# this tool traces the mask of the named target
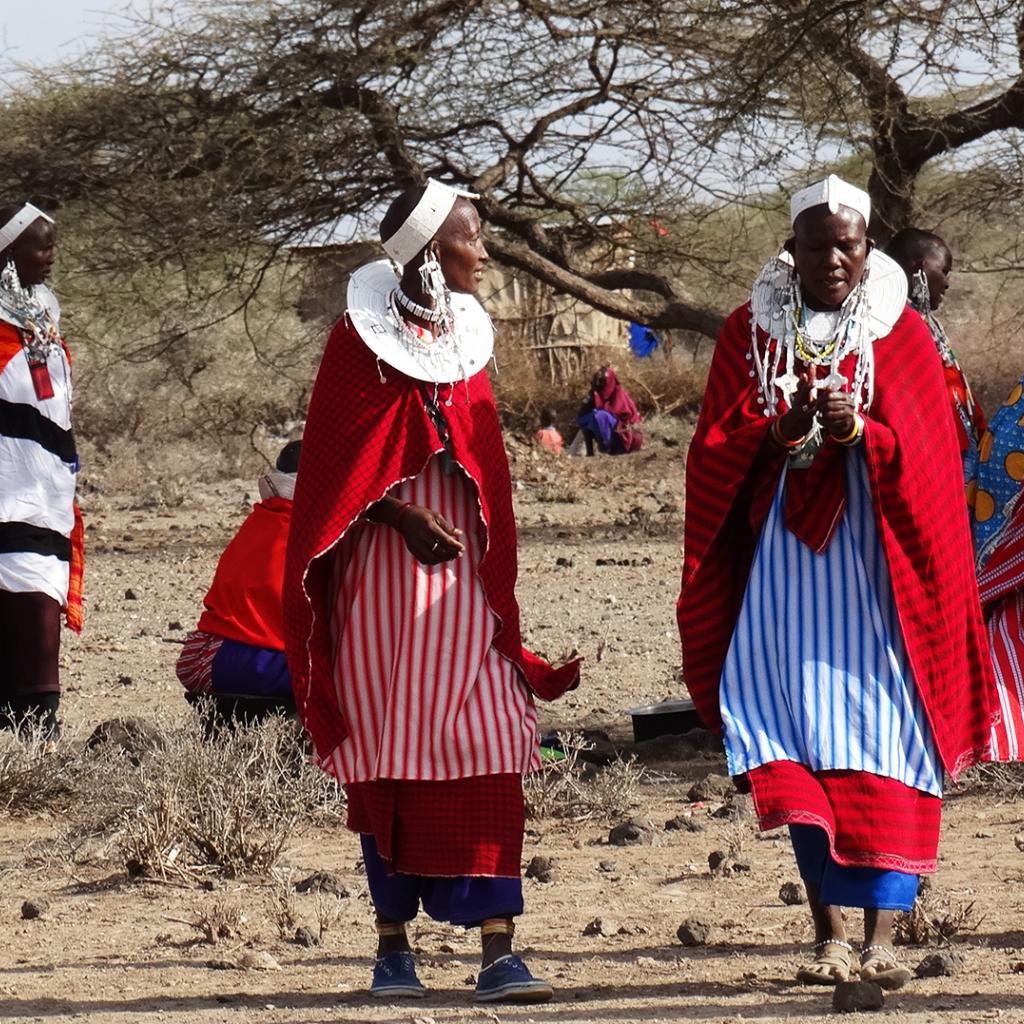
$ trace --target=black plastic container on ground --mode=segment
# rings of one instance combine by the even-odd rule
[[[632,721],[634,740],[639,741],[651,739],[659,736],[683,734],[702,725],[692,701],[688,699],[671,699],[656,704],[632,708],[627,711]]]

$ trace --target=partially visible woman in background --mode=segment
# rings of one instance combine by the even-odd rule
[[[884,251],[901,266],[908,278],[909,300],[928,326],[942,361],[967,480],[971,477],[978,443],[987,428],[983,411],[975,399],[965,374],[952,348],[944,328],[933,312],[939,307],[948,287],[953,265],[952,253],[944,240],[936,234],[922,229],[910,227],[896,232]]]
[[[74,499],[79,462],[72,427],[72,392],[70,358],[59,328],[60,306],[46,283],[54,262],[56,235],[53,219],[29,203],[0,207],[0,667],[0,726],[19,729],[31,722],[48,741],[58,736],[60,616],[63,610],[69,627],[79,632],[82,621],[83,528]]]

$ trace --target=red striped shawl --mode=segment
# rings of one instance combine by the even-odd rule
[[[346,319],[339,322],[328,341],[310,403],[294,500],[284,591],[286,645],[297,707],[318,753],[326,755],[344,739],[349,729],[333,695],[330,634],[332,558],[326,557],[358,518],[400,481],[416,476],[443,446],[425,409],[420,385],[378,362]],[[452,406],[445,406],[453,453],[477,486],[488,546],[478,570],[489,606],[500,622],[492,646],[518,666],[531,690],[542,699],[554,699],[579,683],[579,664],[576,660],[556,670],[522,646],[516,589],[517,543],[511,496],[511,480],[496,409],[487,374],[483,371],[452,389]],[[440,398],[449,396],[445,385]]]

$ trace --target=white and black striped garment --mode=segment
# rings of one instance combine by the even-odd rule
[[[826,553],[817,555],[785,528],[783,503],[786,475],[784,471],[761,537],[721,680],[721,704],[730,774],[737,775],[776,760],[795,761],[816,770],[858,770],[893,779],[936,796],[942,795],[942,770],[925,711],[915,687],[902,636],[888,567],[877,529],[863,452],[856,448],[848,453],[846,470],[847,508]]]
[[[72,389],[70,367],[62,347],[48,357],[47,366],[54,393],[52,398],[38,399],[24,350],[14,355],[0,373],[0,590],[15,592],[43,592],[64,606],[67,600],[78,458],[71,422]]]

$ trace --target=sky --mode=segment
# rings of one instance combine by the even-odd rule
[[[117,23],[116,14],[129,8],[129,0],[31,0],[19,2],[5,0],[0,6],[0,63],[14,62],[35,65],[50,64],[72,56],[89,46],[89,42]],[[147,10],[148,3],[135,5]]]

